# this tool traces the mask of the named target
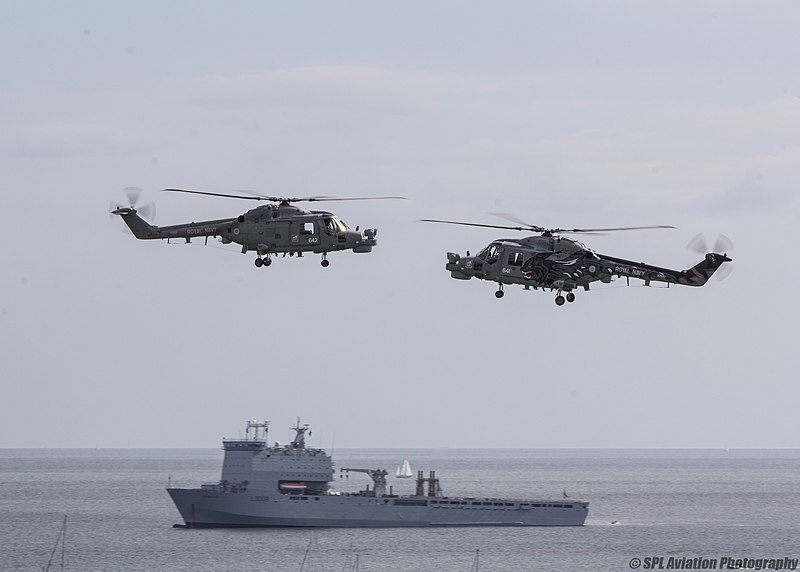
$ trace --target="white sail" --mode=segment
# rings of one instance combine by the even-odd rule
[[[396,470],[396,478],[408,478],[412,477],[412,471],[409,460],[404,460],[402,465],[398,466]]]

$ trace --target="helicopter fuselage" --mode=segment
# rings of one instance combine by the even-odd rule
[[[573,301],[575,297],[572,291],[579,288],[588,290],[592,282],[610,283],[615,277],[638,278],[648,285],[653,282],[702,286],[723,262],[731,260],[725,255],[712,253],[706,254],[705,259],[691,269],[680,271],[663,268],[614,257],[598,254],[579,241],[554,234],[546,233],[519,239],[502,239],[494,241],[476,255],[463,257],[455,253],[447,253],[448,261],[446,268],[454,279],[467,280],[474,278],[498,282],[499,288],[495,295],[499,298],[503,296],[503,284],[519,284],[528,289],[558,290],[556,302],[560,306],[565,301],[560,292],[568,292],[566,301]]]
[[[113,212],[121,216],[137,238],[171,240],[182,239],[189,243],[195,237],[218,237],[223,244],[236,243],[242,245],[242,252],[254,251],[259,257],[280,253],[300,256],[305,252],[319,253],[324,255],[331,251],[350,250],[359,253],[370,252],[377,243],[375,229],[366,229],[362,232],[350,230],[336,215],[323,211],[312,211],[286,204],[269,204],[256,207],[234,218],[205,221],[159,227],[149,224],[139,217],[133,208],[120,208]]]

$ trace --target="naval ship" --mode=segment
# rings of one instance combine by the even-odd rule
[[[202,485],[198,488],[175,488],[170,486],[167,490],[185,523],[178,527],[358,527],[499,526],[582,526],[588,514],[588,503],[565,498],[560,500],[463,497],[443,496],[434,470],[426,476],[418,470],[415,495],[392,495],[393,486],[387,490],[386,469],[341,468],[340,473],[366,473],[373,481],[372,487],[355,493],[337,492],[331,488],[335,473],[332,458],[325,450],[306,446],[305,435],[309,430],[309,424],[301,425],[298,419],[293,440],[288,445],[268,444],[268,422],[248,421],[244,439],[223,439],[224,456],[221,479],[218,483]]]

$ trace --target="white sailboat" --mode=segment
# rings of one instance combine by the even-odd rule
[[[402,465],[399,465],[396,470],[396,478],[409,478],[413,476],[411,467],[410,463],[407,459],[403,461]]]

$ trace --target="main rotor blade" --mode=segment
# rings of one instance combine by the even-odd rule
[[[558,228],[554,229],[547,229],[533,225],[522,227],[496,225],[451,221],[428,219],[422,219],[421,222],[431,222],[481,227],[505,229],[523,231],[554,233],[598,233],[614,231],[651,229],[662,229],[666,228],[673,229],[677,227],[664,225],[652,226],[625,227],[587,229],[562,229]],[[501,216],[497,213],[492,213]]]
[[[531,224],[516,217],[508,213],[489,213],[504,219],[521,224],[526,225],[528,229],[538,232],[563,233],[599,233],[616,231],[654,229],[675,229],[676,227],[667,225],[647,226],[625,227],[586,229],[578,229],[580,228],[568,229],[559,228],[549,229]]]
[[[169,188],[161,190],[164,192],[176,192],[194,194],[223,197],[232,198],[246,199],[251,200],[274,200],[274,199],[265,197],[257,196],[245,196],[229,194],[217,193],[182,189]]]
[[[242,189],[237,189],[237,191],[258,197],[259,199],[282,203],[303,202],[307,202],[321,200],[328,200],[334,197],[323,196],[301,197],[280,197],[265,195],[255,191]],[[244,198],[254,198],[252,197],[241,197]]]
[[[407,200],[407,197],[393,196],[369,197],[339,197],[323,196],[295,197],[289,198],[264,195],[251,190],[243,190],[239,191],[253,196],[246,196],[235,194],[207,192],[201,191],[169,188],[162,190],[168,192],[178,192],[230,198],[234,198],[260,201],[264,200],[281,203],[306,202],[333,201],[372,200],[394,199]]]
[[[573,229],[548,229],[554,233],[597,233],[617,231],[637,230],[656,229],[676,229],[678,228],[670,225],[654,225],[652,226],[622,227],[587,229],[581,229],[577,228]]]
[[[524,227],[517,227],[497,225],[484,224],[453,221],[440,220],[432,219],[420,219],[421,222],[428,222],[449,224],[469,226],[514,230],[523,231],[530,231],[534,229]]]
[[[537,225],[533,225],[527,222],[520,219],[509,213],[489,213],[497,217],[503,218],[509,221],[524,225],[529,229],[536,232],[542,232],[547,230]]]
[[[322,196],[320,197],[312,197],[301,199],[290,199],[293,201],[345,201],[368,200],[408,200],[408,197],[398,196],[389,196],[367,197],[330,197]]]

